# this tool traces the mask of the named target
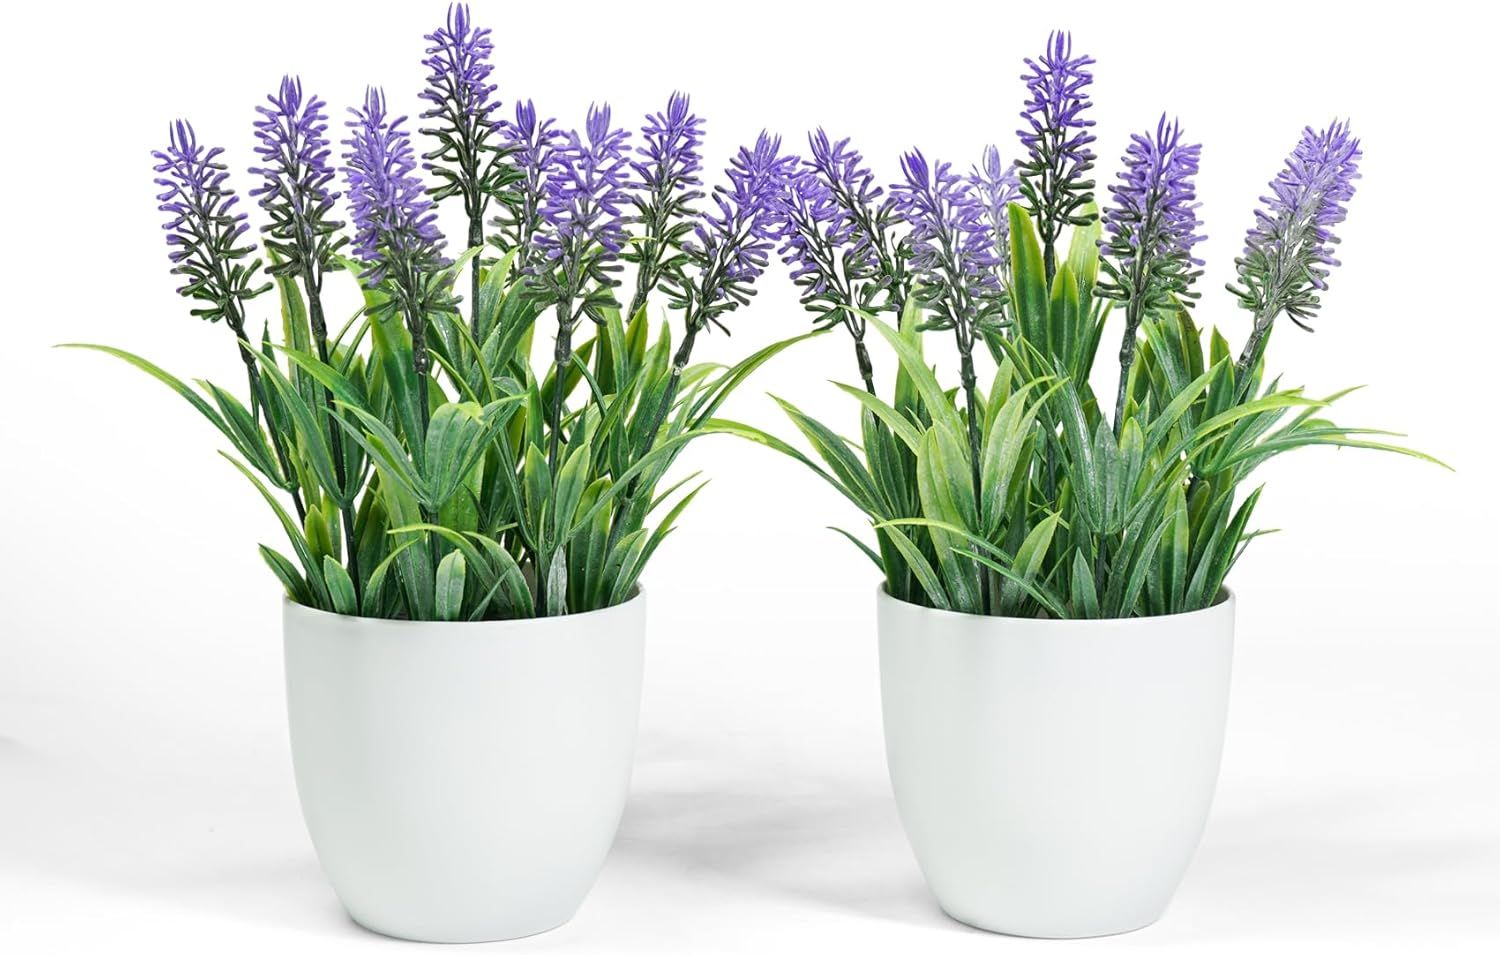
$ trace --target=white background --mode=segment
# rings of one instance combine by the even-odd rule
[[[1219,797],[1199,855],[1166,919],[1135,935],[1079,944],[1092,950],[1494,952],[1500,935],[1500,633],[1494,622],[1496,522],[1494,241],[1489,212],[1495,147],[1492,32],[1439,2],[1396,13],[1303,2],[1226,7],[946,4],[829,7],[804,2],[744,4],[478,3],[476,19],[500,29],[499,91],[577,123],[591,98],[609,98],[622,118],[658,108],[680,86],[708,118],[714,166],[765,122],[798,147],[812,125],[855,136],[886,180],[910,143],[967,166],[991,140],[1013,157],[1022,61],[1059,25],[1096,57],[1100,173],[1109,178],[1128,133],[1171,109],[1205,145],[1200,185],[1209,264],[1199,316],[1241,342],[1248,320],[1222,291],[1255,201],[1305,124],[1351,116],[1368,154],[1318,335],[1282,330],[1270,362],[1316,394],[1366,382],[1337,418],[1403,431],[1458,472],[1365,452],[1311,451],[1274,463],[1258,519],[1285,532],[1257,542],[1231,578],[1241,597],[1235,689]],[[172,291],[148,169],[172,116],[192,117],[204,139],[225,144],[243,190],[253,106],[290,69],[342,111],[369,82],[385,84],[395,105],[414,109],[423,34],[443,17],[441,1],[377,6],[259,0],[255,3],[32,4],[4,13],[3,292],[0,415],[0,501],[5,501],[0,600],[0,952],[393,952],[398,945],[354,928],[321,878],[297,811],[284,731],[277,587],[252,545],[278,537],[269,513],[215,450],[217,437],[167,390],[103,356],[47,350],[55,341],[102,341],[132,348],[182,375],[240,380],[226,329],[196,322]],[[649,570],[650,648],[634,794],[608,867],[574,923],[505,951],[671,952],[1056,950],[966,929],[939,914],[903,841],[885,774],[879,723],[871,567],[824,525],[858,526],[854,512],[792,463],[718,437],[686,456],[715,479]],[[855,374],[845,341],[831,335],[777,361],[728,410],[786,435],[791,430],[760,392],[771,389],[851,431],[855,412],[825,381]],[[806,319],[778,266],[753,309],[732,316],[735,336],[705,341],[700,357],[727,360],[800,329]]]

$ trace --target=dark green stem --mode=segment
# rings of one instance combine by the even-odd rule
[[[347,500],[349,496],[348,477],[343,447],[342,430],[334,419],[336,412],[332,393],[322,388],[325,412],[328,417],[328,436],[341,498],[346,499],[340,506],[346,552],[346,566],[355,590],[356,602],[361,596],[361,584],[353,507]],[[319,360],[326,365],[330,365],[330,352],[328,346],[326,320],[321,300],[319,279],[310,267],[304,267],[302,277],[307,298],[310,323]]]
[[[977,379],[972,354],[973,338],[962,333],[963,325],[955,324],[961,360],[961,380],[965,396],[968,438],[970,450],[970,468],[976,520],[980,520],[983,509],[982,479],[980,459],[981,441],[978,418]],[[981,566],[979,574],[982,613],[989,614],[991,607],[988,576],[989,572]]]
[[[1121,435],[1128,392],[1130,371],[1134,361],[1140,316],[1136,298],[1133,294],[1126,307],[1126,326],[1119,356],[1120,366],[1120,373],[1114,417],[1114,436],[1117,442]]]
[[[472,335],[476,343],[482,345],[480,324],[479,303],[481,280],[480,256],[476,255],[470,265],[471,270],[470,325]],[[482,248],[484,241],[484,227],[482,211],[478,216],[471,216],[469,220],[469,231],[468,236],[469,248]]]

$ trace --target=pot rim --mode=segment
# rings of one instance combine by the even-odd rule
[[[283,614],[302,614],[314,618],[328,618],[357,625],[395,629],[440,628],[450,633],[462,630],[499,629],[545,629],[548,625],[588,618],[600,618],[610,614],[622,613],[628,608],[644,604],[645,588],[637,583],[630,597],[623,602],[594,610],[557,616],[549,616],[467,621],[416,620],[339,614],[306,605],[295,601],[282,593]]]
[[[1060,619],[975,614],[929,607],[896,598],[889,594],[886,581],[882,580],[876,586],[877,604],[889,603],[901,606],[911,611],[940,618],[977,621],[993,621],[997,624],[1018,624],[1045,629],[1082,631],[1101,625],[1138,627],[1168,620],[1185,620],[1198,616],[1232,613],[1236,603],[1236,595],[1230,587],[1222,586],[1213,603],[1204,608],[1171,614],[1114,618]]]

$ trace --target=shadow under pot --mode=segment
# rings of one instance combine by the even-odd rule
[[[1147,926],[1163,915],[1199,843],[1216,785],[1225,728],[1233,642],[1234,596],[1226,590],[1210,608],[1176,615],[1114,620],[1048,620],[969,615],[926,608],[894,599],[882,587],[877,597],[882,698],[888,764],[900,817],[925,878],[944,911],[961,922],[990,931],[1029,937],[1068,938],[1118,934]]]
[[[340,616],[287,602],[283,617],[291,751],[303,814],[323,871],[354,921],[378,933],[418,941],[469,942],[510,939],[547,931],[571,919],[594,882],[614,838],[629,787],[641,692],[644,638],[644,597],[638,592],[628,602],[604,610],[560,617],[463,623],[390,620]]]

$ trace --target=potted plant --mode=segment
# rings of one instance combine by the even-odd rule
[[[762,430],[725,420],[713,426],[771,446],[810,467],[870,518],[874,544],[847,534],[884,576],[877,596],[883,706],[889,768],[901,817],[922,870],[943,908],[956,919],[989,930],[1028,936],[1075,937],[1133,931],[1163,913],[1197,845],[1212,799],[1224,733],[1235,602],[1223,581],[1248,542],[1260,489],[1247,490],[1257,465],[1293,447],[1332,445],[1413,452],[1380,442],[1381,433],[1336,425],[1324,417],[1330,403],[1265,377],[1264,350],[1278,318],[1306,327],[1318,310],[1361,153],[1346,124],[1305,131],[1250,228],[1232,294],[1254,319],[1238,357],[1218,330],[1205,337],[1193,317],[1200,231],[1193,189],[1200,153],[1167,118],[1132,139],[1102,214],[1094,202],[1089,58],[1073,54],[1068,34],[1053,34],[1042,57],[1028,62],[1021,161],[1007,167],[993,146],[967,177],[915,150],[902,159],[903,180],[885,192],[850,142],[816,132],[781,206],[782,251],[819,325],[841,325],[851,333],[861,385],[839,385],[860,404],[860,440],[850,440],[786,402],[781,403],[817,459]],[[1117,317],[1120,382],[1101,397],[1090,384],[1098,348]],[[870,328],[893,350],[899,367],[886,395],[879,392],[864,339]],[[923,351],[927,335],[952,336],[958,363],[956,383],[940,380]]]
[[[645,604],[637,579],[698,488],[662,484],[669,465],[746,376],[790,342],[770,346],[730,368],[691,363],[696,338],[748,301],[773,245],[771,207],[793,162],[768,134],[742,150],[710,197],[700,189],[702,123],[680,93],[645,123],[635,146],[605,106],[590,109],[583,130],[564,130],[525,101],[504,119],[489,78],[492,40],[460,4],[428,38],[422,157],[403,118],[394,118],[378,88],[353,110],[337,161],[324,102],[287,77],[259,110],[256,179],[267,263],[263,269],[220,150],[203,145],[187,122],[176,122],[156,165],[172,265],[199,317],[228,327],[244,365],[248,402],[210,381],[196,389],[134,354],[98,345],[173,388],[214,426],[236,452],[229,458],[272,508],[291,550],[260,549],[285,591],[284,636],[292,751],[302,810],[325,873],[351,916],[376,932],[447,943],[512,938],[555,928],[575,912],[605,859],[627,794],[641,686]],[[324,280],[336,272],[356,276],[364,305],[338,326],[325,313]],[[462,255],[446,258],[437,207],[452,202],[467,228]],[[279,305],[278,333],[252,336],[252,310],[272,288]],[[667,322],[653,335],[646,310],[660,296],[682,316],[676,347]],[[621,259],[636,266],[627,306],[616,296]],[[531,361],[534,337],[555,337],[545,361]]]

